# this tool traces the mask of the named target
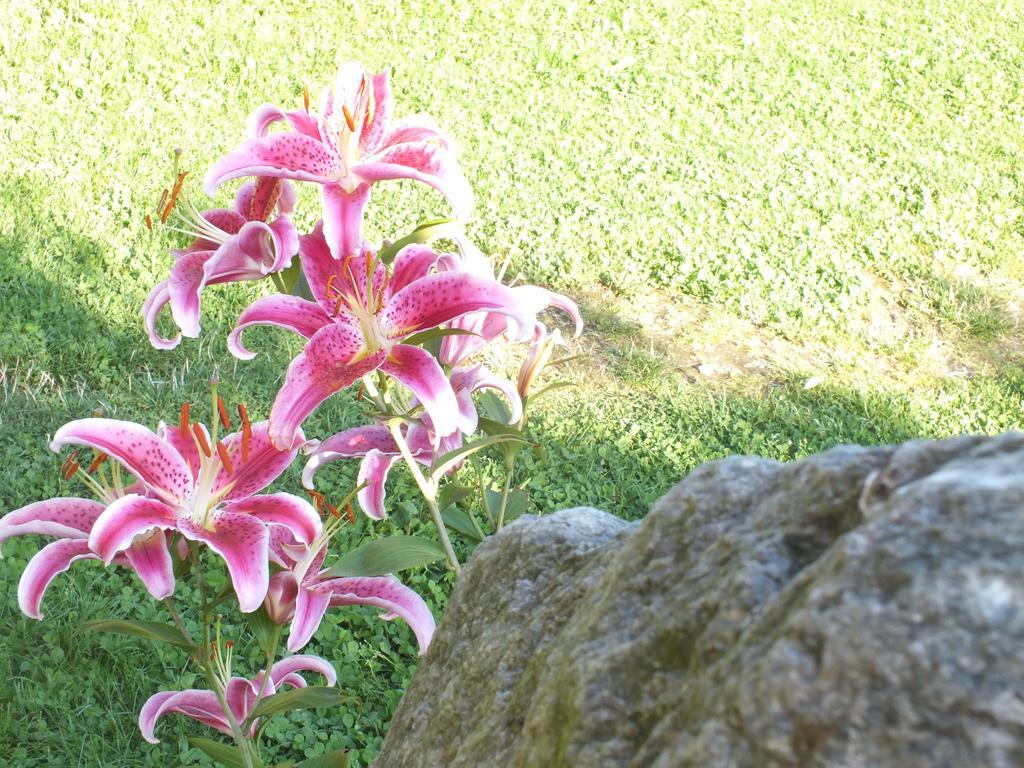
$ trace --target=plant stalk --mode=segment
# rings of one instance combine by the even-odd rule
[[[431,511],[432,516],[439,533],[442,546],[447,556],[449,563],[457,576],[461,575],[461,567],[447,532],[436,498],[436,481],[426,478],[414,458],[401,432],[399,420],[393,420],[388,423],[390,431],[406,463]]]

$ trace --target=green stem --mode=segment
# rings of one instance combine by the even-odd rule
[[[436,498],[437,493],[436,482],[432,479],[426,478],[414,458],[401,432],[400,426],[401,422],[397,419],[389,422],[389,429],[406,463],[431,511],[432,516],[439,533],[440,540],[449,562],[457,576],[461,575],[461,567],[446,530]]]
[[[212,666],[210,654],[210,633],[211,611],[207,605],[207,595],[199,548],[195,542],[190,542],[200,596],[200,603],[202,607],[203,647],[199,650],[200,656],[207,679],[229,724],[234,739],[239,748],[240,754],[245,768],[257,768],[258,764],[252,753],[250,743],[228,704],[223,687]]]
[[[510,457],[506,451],[506,476],[499,509],[495,527],[496,532],[501,530],[503,526],[506,511],[518,452],[517,452]]]
[[[269,646],[265,649],[266,655],[266,663],[260,687],[254,702],[253,709],[259,704],[263,697],[270,679],[271,671],[276,655],[281,633],[281,626],[275,623]],[[244,731],[248,730],[252,723],[253,718],[251,714],[243,723],[242,727]]]
[[[164,601],[173,620],[183,638],[191,645],[195,645],[195,642],[188,631],[176,607],[172,596],[168,596]]]

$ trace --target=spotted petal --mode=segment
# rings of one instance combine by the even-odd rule
[[[362,230],[363,211],[369,199],[370,187],[369,183],[363,183],[350,192],[335,183],[323,186],[323,234],[334,259],[340,259],[360,253],[363,245]]]
[[[365,374],[377,368],[387,354],[381,351],[368,355],[359,355],[363,347],[363,336],[351,326],[335,323],[318,330],[306,345],[302,353],[295,358],[289,366],[284,383],[273,404],[270,416],[270,437],[274,444],[281,447],[291,446],[299,426],[311,412],[332,394],[351,384]]]
[[[247,139],[237,148],[219,160],[209,171],[204,182],[206,193],[212,195],[220,184],[230,179],[248,176],[264,176],[328,184],[342,178],[342,169],[339,158],[328,145],[312,137],[295,132],[285,132]]]
[[[337,682],[337,674],[332,664],[325,659],[312,655],[300,654],[290,656],[274,664],[271,669],[271,680],[276,685],[280,685],[282,680],[286,677],[294,674],[299,671],[312,671],[324,676],[327,686],[334,686]]]
[[[342,459],[365,456],[372,449],[389,453],[398,453],[398,448],[389,430],[381,425],[370,425],[350,429],[334,435],[321,442],[310,456],[303,470],[302,479],[304,487],[312,489],[314,474],[325,464]]]
[[[167,530],[176,528],[178,523],[177,512],[166,504],[158,500],[144,497],[136,494],[128,494],[111,503],[98,517],[89,536],[89,547],[109,565],[116,555],[128,549],[137,536],[150,533],[155,529]]]
[[[203,543],[224,559],[235,590],[241,612],[248,613],[258,610],[267,593],[269,578],[269,539],[267,527],[263,522],[247,514],[219,510],[214,512],[207,527],[198,526],[186,517],[179,522],[178,528],[186,538]]]
[[[272,494],[255,495],[224,507],[227,512],[248,514],[268,524],[280,525],[288,529],[297,540],[305,544],[311,544],[319,534],[322,527],[320,518],[315,509],[306,500],[285,492]]]
[[[436,432],[440,435],[446,435],[458,429],[459,407],[450,383],[436,359],[426,351],[418,347],[400,344],[393,347],[387,358],[380,366],[381,370],[398,381],[411,390],[430,416]]]
[[[385,148],[367,158],[365,162],[352,168],[353,175],[366,182],[374,182],[391,179],[415,179],[434,187],[448,199],[457,217],[462,218],[468,216],[473,206],[473,197],[471,188],[449,149],[432,140],[425,140],[396,144]]]
[[[32,534],[72,539],[87,539],[90,530],[98,517],[104,510],[104,505],[90,499],[67,497],[36,502],[15,510],[0,518],[0,544],[11,537]]]
[[[404,585],[394,576],[347,578],[332,579],[320,582],[318,588],[329,589],[331,594],[330,606],[361,605],[376,606],[385,610],[384,619],[402,618],[412,629],[417,639],[421,655],[425,654],[432,638],[436,624],[430,609],[417,593]]]
[[[232,354],[240,359],[247,360],[254,358],[256,354],[244,347],[241,341],[241,334],[247,328],[254,325],[271,325],[284,328],[309,338],[318,330],[333,321],[318,304],[292,295],[273,294],[259,299],[244,310],[227,340],[228,347]]]
[[[511,289],[496,281],[458,272],[445,272],[428,275],[415,281],[393,295],[386,303],[382,311],[382,326],[390,338],[400,338],[418,331],[438,327],[463,315],[481,310],[488,310],[511,317],[527,336],[532,331],[535,319],[520,307],[516,296]]]
[[[156,327],[157,320],[162,310],[170,302],[169,279],[157,284],[147,297],[142,307],[144,326],[153,348],[166,350],[175,348],[181,341],[180,333],[172,338],[167,338],[161,335]]]
[[[129,565],[136,573],[154,599],[161,600],[173,594],[175,586],[173,564],[168,548],[166,536],[163,530],[158,529],[146,535],[138,536],[125,552]]]
[[[357,493],[357,501],[366,515],[372,519],[380,520],[386,517],[384,505],[386,480],[388,473],[396,458],[395,454],[388,454],[376,449],[371,449],[366,455],[361,463],[357,479],[357,485],[367,484]]]
[[[223,733],[231,735],[231,728],[214,691],[190,689],[182,691],[164,691],[155,694],[148,699],[140,712],[139,721],[140,730],[145,740],[153,744],[160,743],[154,734],[156,722],[163,715],[173,712],[183,714]]]
[[[300,586],[296,601],[295,613],[290,627],[287,645],[288,651],[294,653],[304,647],[316,632],[330,603],[330,591],[322,591]]]
[[[54,577],[68,569],[73,562],[82,559],[99,559],[90,551],[88,543],[85,539],[62,539],[46,545],[31,559],[23,572],[19,583],[18,596],[19,606],[26,615],[35,619],[42,619],[40,605],[47,588]]]
[[[271,442],[269,422],[263,421],[252,423],[247,456],[243,454],[243,432],[229,434],[222,441],[232,461],[232,472],[228,472],[226,467],[222,467],[213,482],[213,493],[219,494],[230,485],[230,489],[222,496],[228,502],[244,499],[262,490],[281,475],[293,461],[305,437],[300,429],[295,430],[295,445],[289,450],[280,450]]]
[[[59,429],[51,442],[51,449],[55,451],[68,444],[78,444],[92,447],[107,454],[124,465],[127,469],[149,487],[170,501],[177,503],[185,499],[191,490],[193,483],[190,471],[181,456],[174,449],[146,427],[131,422],[102,418],[87,418],[70,422]]]

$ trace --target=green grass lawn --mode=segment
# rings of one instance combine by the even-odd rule
[[[0,454],[0,512],[68,491],[47,439],[63,422],[95,411],[143,422],[173,419],[182,400],[201,401],[214,370],[226,395],[264,417],[296,342],[282,333],[252,331],[257,360],[239,364],[222,342],[239,309],[270,286],[234,286],[205,293],[203,338],[162,354],[148,347],[138,314],[142,299],[170,267],[170,237],[150,234],[141,223],[168,181],[173,147],[196,177],[242,136],[248,111],[263,102],[300,105],[304,84],[319,88],[341,57],[392,68],[398,115],[425,110],[456,137],[478,201],[469,229],[481,247],[525,278],[578,296],[590,329],[571,351],[587,355],[565,371],[577,387],[552,396],[532,420],[533,434],[547,446],[546,466],[532,459],[534,512],[587,503],[633,518],[700,462],[733,453],[754,453],[787,460],[845,442],[875,443],[1021,428],[1024,387],[1020,317],[1024,300],[1024,93],[1024,11],[1015,3],[598,2],[304,3],[221,2],[49,3],[14,0],[0,30]],[[179,653],[120,637],[75,634],[80,621],[111,616],[157,618],[159,613],[130,576],[84,562],[53,584],[42,624],[22,617],[16,606],[16,580],[37,542],[15,539],[0,569],[0,765],[27,767],[205,764],[184,739],[204,729],[178,716],[161,722],[158,748],[143,743],[134,721],[141,703],[157,689],[201,684]],[[310,650],[335,661],[356,706],[278,718],[266,737],[281,759],[347,746],[357,767],[372,760],[416,659],[408,627],[377,621],[370,610],[333,611]],[[368,227],[372,238],[389,236],[448,209],[440,197],[419,185],[393,183],[376,187]],[[426,530],[411,479],[397,471],[389,493],[394,516],[376,531]],[[321,437],[353,423],[355,404],[341,396],[314,414],[305,431]],[[451,584],[440,568],[407,575],[440,615]],[[341,492],[354,480],[355,466],[326,471]],[[316,191],[304,189],[301,226],[311,225]],[[372,533],[360,518],[352,542]],[[297,490],[294,470],[277,486]]]

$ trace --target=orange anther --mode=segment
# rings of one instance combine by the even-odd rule
[[[342,110],[348,127],[350,131],[354,132],[356,128],[355,122],[352,114],[349,109],[347,105],[342,105]]]
[[[183,439],[189,439],[190,435],[190,402],[184,402],[181,407],[179,417],[179,431]]]
[[[331,516],[340,518],[341,514],[337,508],[325,500],[324,503],[327,509]]]
[[[348,502],[346,506],[346,515],[348,520],[350,524],[355,524],[355,517],[353,509],[351,502]]]
[[[161,216],[161,223],[166,223],[175,205],[181,190],[184,180],[187,175],[187,171],[179,173],[176,181],[171,191],[169,200]]]
[[[218,394],[217,399],[217,408],[220,421],[225,429],[230,429],[230,420],[224,403]]]
[[[192,431],[199,446],[207,458],[212,457],[212,452],[204,431],[201,425],[198,422],[193,425]]]
[[[149,231],[152,231],[153,227],[151,215],[147,214],[144,221],[146,226]]]
[[[108,459],[108,455],[106,453],[100,452],[95,457],[87,470],[87,474],[91,475]]]
[[[308,115],[310,106],[310,94],[309,90],[308,85],[304,85],[303,92],[305,110]]]
[[[79,463],[72,458],[64,470],[63,480],[68,481],[76,474],[80,467]]]
[[[242,430],[241,451],[243,463],[248,460],[250,449],[250,445],[252,438],[252,429],[247,410],[245,405],[240,403],[238,407],[239,416],[242,423]]]
[[[365,386],[365,382],[361,381],[357,393],[357,400],[362,400],[364,394]]]
[[[233,466],[227,450],[221,441],[216,442],[216,449],[219,457],[229,476],[234,474]]]

